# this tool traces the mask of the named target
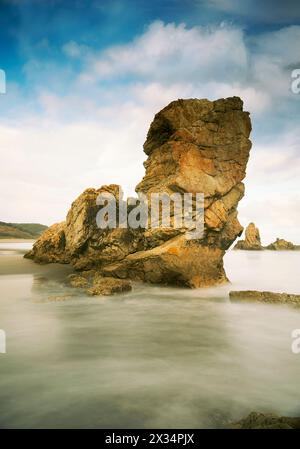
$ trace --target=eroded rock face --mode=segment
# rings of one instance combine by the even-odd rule
[[[247,227],[245,233],[245,240],[239,240],[235,246],[234,249],[247,250],[262,250],[263,248],[261,244],[261,242],[259,230],[255,225],[254,223],[250,223]]]
[[[36,262],[41,263],[70,263],[70,258],[66,251],[65,222],[64,222],[54,224],[50,227],[42,234],[34,245],[32,250],[30,252],[26,253],[24,257],[32,259]]]
[[[174,101],[156,115],[150,127],[144,147],[144,152],[149,156],[145,164],[146,174],[135,190],[140,194],[143,193],[149,197],[151,193],[204,193],[204,234],[198,239],[187,239],[186,228],[131,229],[133,228],[99,229],[96,223],[96,215],[99,208],[96,203],[97,195],[103,191],[117,193],[117,201],[124,201],[116,185],[104,186],[99,189],[88,189],[75,200],[67,216],[66,223],[62,227],[64,242],[63,248],[53,244],[47,246],[45,234],[36,242],[33,249],[28,256],[37,261],[62,261],[67,260],[78,270],[95,269],[103,275],[116,278],[141,280],[154,283],[173,284],[196,287],[213,285],[227,281],[223,266],[223,255],[243,229],[237,218],[237,204],[244,194],[243,180],[251,146],[249,136],[251,129],[249,114],[243,111],[243,104],[240,98],[234,97],[215,101],[193,99]]]

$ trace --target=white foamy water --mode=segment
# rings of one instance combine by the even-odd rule
[[[2,242],[0,238],[0,256],[3,255],[10,255],[23,254],[27,251],[31,249],[33,244],[32,242]],[[0,270],[0,273],[1,275],[1,271]],[[1,270],[1,266],[0,269]]]
[[[32,247],[33,243],[31,242],[2,242],[0,239],[0,250],[18,250],[16,251],[23,250],[30,250]]]
[[[229,252],[225,258],[226,271],[233,284],[211,289],[191,290],[135,284],[133,292],[112,297],[90,298],[78,290],[67,287],[63,281],[69,267],[55,265],[39,266],[22,258],[22,248],[19,244],[0,255],[0,328],[7,332],[7,354],[0,354],[0,427],[45,428],[101,428],[223,427],[253,411],[270,411],[292,416],[300,415],[300,356],[291,352],[291,330],[300,327],[300,310],[288,306],[241,303],[230,303],[227,292],[231,289],[259,289],[300,293],[300,252]],[[49,297],[68,295],[69,299],[63,302],[50,302]]]

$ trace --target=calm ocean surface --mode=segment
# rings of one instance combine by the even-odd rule
[[[39,266],[21,257],[31,243],[0,243],[0,328],[6,332],[7,354],[0,354],[0,428],[184,428],[223,427],[253,411],[275,412],[283,415],[300,416],[300,354],[296,355],[291,352],[291,331],[300,327],[300,310],[287,306],[244,303],[230,303],[227,292],[232,289],[259,289],[300,293],[300,252],[228,252],[225,258],[225,267],[232,284],[212,289],[191,290],[135,284],[132,292],[114,297],[89,297],[65,285],[64,278],[70,267],[54,265]],[[60,303],[48,300],[66,294],[69,299]]]

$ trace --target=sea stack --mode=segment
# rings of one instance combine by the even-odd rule
[[[247,227],[245,233],[245,240],[239,240],[235,246],[234,249],[247,250],[262,250],[263,248],[261,244],[261,242],[259,230],[255,225],[254,223],[250,223]]]
[[[244,180],[251,144],[249,137],[251,130],[251,122],[248,112],[243,111],[243,102],[238,96],[214,101],[194,99],[173,101],[156,115],[150,127],[144,146],[144,150],[148,157],[145,163],[145,176],[136,188],[137,193],[142,193],[148,196],[152,193],[204,194],[204,232],[200,239],[188,239],[185,228],[133,228],[98,229],[96,222],[96,215],[99,208],[96,203],[97,196],[104,191],[115,194],[117,201],[123,201],[121,191],[117,185],[104,186],[99,189],[87,189],[74,201],[64,223],[52,227],[37,240],[32,250],[26,256],[38,262],[57,262],[70,263],[78,270],[95,270],[103,276],[155,283],[186,286],[191,288],[215,285],[228,281],[223,266],[223,257],[226,251],[243,230],[237,218],[237,206],[244,193]]]

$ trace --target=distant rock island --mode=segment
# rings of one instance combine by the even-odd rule
[[[233,249],[250,250],[261,250],[263,249],[261,243],[260,235],[259,230],[255,225],[254,223],[250,223],[247,227],[245,231],[245,240],[239,240]]]
[[[48,227],[44,225],[36,223],[14,223],[0,222],[0,239],[8,238],[7,239],[13,238],[24,239],[35,239],[39,237]]]
[[[69,263],[77,270],[88,274],[89,290],[97,280],[90,279],[95,271],[102,284],[106,286],[102,277],[137,280],[146,282],[194,287],[201,287],[219,284],[227,281],[223,265],[223,255],[243,230],[237,218],[237,206],[244,193],[244,180],[251,144],[249,137],[252,128],[249,113],[243,111],[243,102],[238,96],[214,101],[194,99],[173,101],[156,115],[150,127],[144,147],[144,151],[148,157],[145,163],[146,174],[136,188],[136,193],[142,193],[148,196],[152,193],[204,193],[204,234],[201,239],[187,239],[185,228],[134,228],[98,229],[96,222],[96,215],[100,208],[95,201],[100,192],[113,193],[119,202],[123,201],[120,187],[113,184],[96,189],[90,188],[84,191],[73,203],[64,222],[53,225],[42,234],[26,257],[40,263],[60,262]]]
[[[295,245],[291,242],[287,241],[283,239],[277,238],[276,241],[264,247],[261,243],[260,235],[259,230],[252,221],[247,227],[245,231],[245,240],[239,240],[236,244],[233,249],[236,250],[274,250],[278,251],[283,250],[300,250],[300,245]]]
[[[277,238],[275,242],[272,243],[265,247],[265,249],[270,250],[298,250],[300,249],[300,245],[296,245],[291,242],[287,241],[284,239]]]

